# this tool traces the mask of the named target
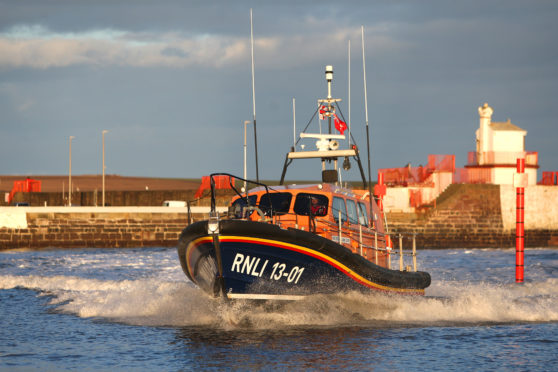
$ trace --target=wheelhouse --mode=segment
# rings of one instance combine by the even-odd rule
[[[292,228],[310,231],[324,237],[337,242],[368,259],[382,266],[386,266],[386,259],[389,252],[384,234],[384,224],[379,210],[373,199],[371,204],[367,192],[363,190],[351,190],[338,187],[328,184],[320,184],[307,186],[293,185],[282,186],[266,189],[261,187],[250,190],[244,195],[233,198],[230,209],[231,218],[249,219],[255,221],[266,221],[280,226],[285,229]]]

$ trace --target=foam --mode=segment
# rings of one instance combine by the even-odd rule
[[[532,322],[558,322],[558,279],[553,278],[521,285],[507,284],[470,283],[455,281],[436,282],[428,289],[425,297],[373,294],[365,294],[354,292],[311,296],[301,301],[278,304],[265,304],[242,301],[227,302],[211,298],[188,282],[156,278],[132,280],[111,280],[89,279],[72,276],[0,275],[0,289],[26,288],[52,297],[49,303],[57,311],[87,318],[91,317],[137,325],[160,326],[206,326],[229,329],[240,328],[262,329],[309,326],[375,325],[382,326],[413,325],[453,325],[487,323]]]

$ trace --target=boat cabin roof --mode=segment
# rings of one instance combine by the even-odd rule
[[[283,192],[288,191],[294,194],[301,192],[308,192],[310,191],[320,193],[338,194],[347,197],[365,199],[368,195],[368,190],[360,190],[345,188],[327,183],[322,184],[306,184],[298,185],[296,184],[268,187],[270,193],[277,192]],[[248,190],[248,194],[265,193],[266,191],[265,187],[260,187],[262,186]]]
[[[318,206],[324,206],[323,210],[315,216],[327,217],[337,221],[339,212],[341,212],[343,221],[347,220],[352,223],[359,223],[366,226],[370,223],[383,231],[383,225],[380,210],[373,199],[371,212],[368,198],[369,194],[367,190],[351,189],[341,187],[333,184],[324,183],[322,184],[296,185],[287,185],[268,187],[270,197],[266,197],[267,191],[265,187],[257,187],[247,191],[249,204],[254,203],[265,209],[264,213],[268,213],[268,209],[273,205],[273,209],[278,216],[290,213],[297,215],[308,215],[310,206],[306,200],[311,200]],[[239,202],[240,196],[236,195],[231,201],[234,206]],[[282,198],[279,194],[290,194],[289,198]],[[354,200],[352,204],[347,200]]]

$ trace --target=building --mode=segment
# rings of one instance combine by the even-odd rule
[[[387,186],[384,202],[386,210],[406,212],[411,212],[434,202],[439,195],[450,185],[455,183],[472,184],[493,184],[514,186],[514,176],[517,172],[517,158],[525,159],[525,172],[527,176],[527,185],[537,185],[538,153],[525,151],[525,139],[527,131],[511,123],[509,119],[505,122],[492,122],[493,109],[486,103],[478,109],[480,118],[479,127],[476,133],[476,151],[469,152],[467,165],[463,168],[455,168],[455,155],[429,155],[427,166],[412,167],[388,168],[378,170]]]
[[[537,184],[538,152],[526,152],[525,147],[525,139],[527,131],[511,123],[510,118],[505,122],[492,122],[493,109],[485,102],[478,110],[480,118],[479,128],[476,132],[476,152],[469,152],[468,162],[466,166],[471,182],[488,183],[504,185],[512,185],[518,157],[525,159],[525,172],[528,176],[528,184],[533,185]]]

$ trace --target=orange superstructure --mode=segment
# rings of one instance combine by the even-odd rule
[[[238,197],[233,198],[231,210],[239,210],[246,205],[246,199],[253,208],[246,216],[235,216],[247,218],[254,221],[264,221],[278,225],[283,228],[292,228],[309,231],[332,241],[339,242],[353,252],[382,267],[388,267],[388,261],[389,249],[386,251],[386,237],[383,219],[383,215],[374,200],[370,203],[368,190],[353,190],[342,188],[331,184],[304,185],[290,185],[275,187],[269,190],[259,188],[249,191],[247,197],[242,198]],[[372,204],[372,213],[369,209]]]

